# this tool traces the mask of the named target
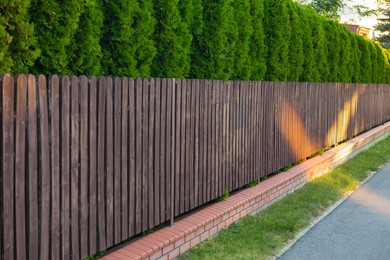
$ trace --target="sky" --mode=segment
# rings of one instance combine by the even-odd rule
[[[369,17],[359,18],[359,15],[357,13],[350,10],[346,10],[343,12],[345,13],[341,15],[341,22],[344,22],[352,24],[357,24],[366,27],[373,28],[373,26],[375,26],[377,21],[377,17],[375,15]],[[358,5],[360,4],[365,5],[372,9],[376,9],[377,8],[376,1],[374,0],[354,0],[350,2],[352,3],[348,3],[348,5]]]

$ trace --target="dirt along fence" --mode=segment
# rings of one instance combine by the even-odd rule
[[[112,78],[108,77],[90,78],[84,77],[19,75],[14,77],[8,74],[1,76],[0,89],[0,247],[1,259],[78,259],[96,253],[167,222],[224,194],[225,190],[233,191],[323,149],[390,120],[390,85],[379,85],[328,83],[291,83],[235,81]]]

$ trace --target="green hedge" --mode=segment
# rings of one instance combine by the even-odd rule
[[[350,33],[344,26],[320,16],[309,6],[304,7],[290,0],[120,0],[116,1],[100,0],[70,1],[45,0],[13,0],[0,4],[0,73],[9,73],[110,75],[138,77],[164,77],[285,81],[390,83],[390,67],[389,63],[390,51],[383,49],[377,44]]]

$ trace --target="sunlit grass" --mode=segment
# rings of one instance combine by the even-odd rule
[[[317,217],[321,215],[324,211],[338,200],[345,194],[356,189],[361,182],[368,177],[370,173],[377,170],[390,159],[390,137],[389,137],[362,152],[344,164],[324,175],[308,183],[302,188],[273,204],[255,216],[247,216],[223,230],[217,236],[206,241],[198,245],[187,253],[181,256],[180,259],[271,259],[300,231],[309,225]]]

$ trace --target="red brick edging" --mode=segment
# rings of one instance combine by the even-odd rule
[[[202,241],[214,235],[222,229],[243,217],[258,210],[278,198],[293,190],[309,180],[319,176],[326,172],[330,168],[337,166],[350,158],[354,153],[390,131],[390,123],[386,123],[340,145],[326,152],[322,155],[313,158],[294,167],[287,171],[270,178],[253,187],[241,191],[231,196],[224,201],[215,203],[196,212],[176,222],[173,227],[166,227],[153,233],[143,237],[110,253],[102,258],[107,260],[130,259],[172,259],[176,257]]]

